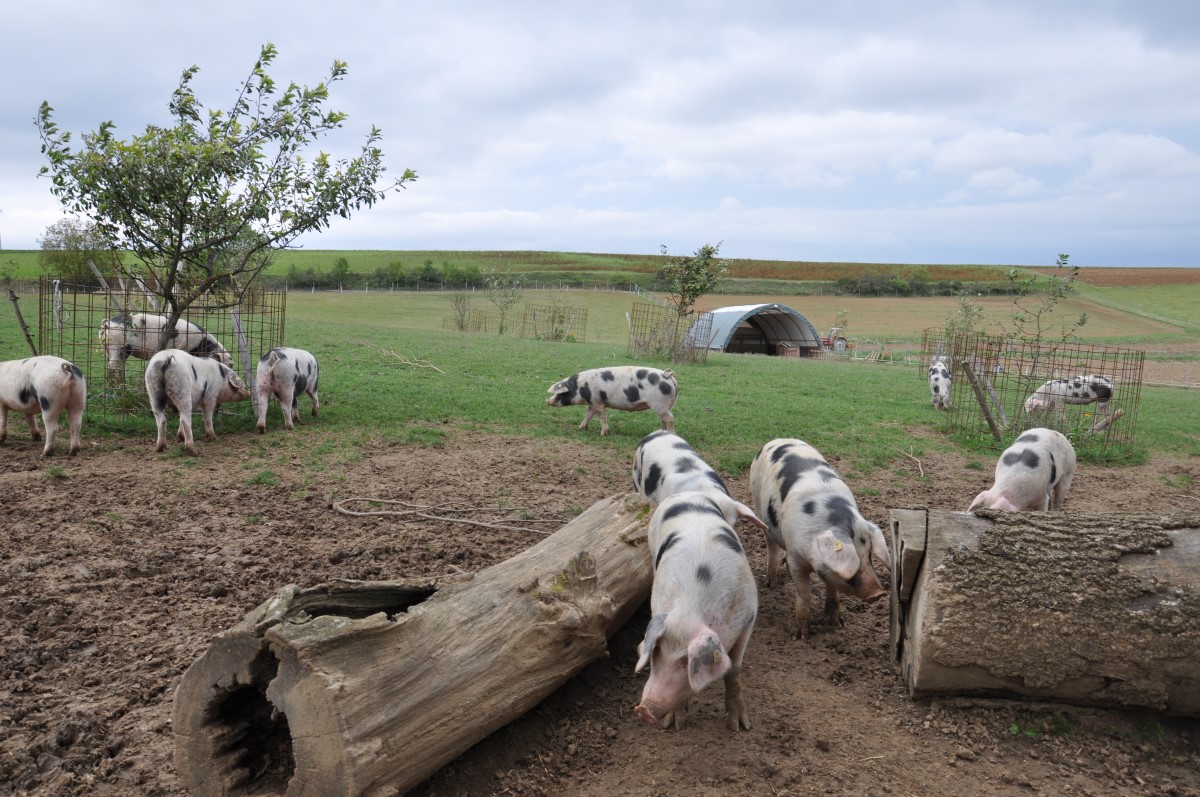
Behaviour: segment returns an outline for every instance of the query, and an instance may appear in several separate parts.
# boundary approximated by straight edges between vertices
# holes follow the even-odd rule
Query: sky
[[[305,249],[532,250],[686,255],[712,243],[728,258],[856,262],[1052,265],[1060,252],[1081,266],[1200,266],[1200,3],[1189,0],[807,0],[542,2],[477,0],[346,2],[252,0],[164,3],[157,0],[8,3],[1,17],[0,75],[0,249],[31,249],[64,212],[51,191],[34,119],[43,100],[73,141],[110,120],[122,139],[171,122],[167,104],[186,67],[200,67],[192,86],[204,107],[228,109],[266,42],[280,50],[268,71],[278,84],[317,85],[337,59],[349,63],[349,75],[332,86],[327,108],[350,114],[344,128],[319,143],[332,157],[354,157],[372,126],[380,128],[388,177],[413,168],[417,181],[297,244]]]

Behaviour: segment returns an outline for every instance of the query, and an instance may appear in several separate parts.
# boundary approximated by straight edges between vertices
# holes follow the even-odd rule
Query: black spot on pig
[[[27,386],[22,388],[18,395],[19,401],[22,406],[27,406],[33,404],[37,399],[37,391],[31,386]]]
[[[1057,473],[1055,460],[1052,454],[1048,454],[1050,461],[1050,483],[1053,484],[1056,482],[1056,473]]]
[[[208,383],[206,379],[201,386],[200,396],[199,399],[199,403],[203,404],[208,390]]]
[[[1102,384],[1094,384],[1092,388],[1100,402],[1106,402],[1112,398],[1112,390],[1110,386]]]
[[[828,524],[835,528],[848,530],[853,528],[855,513],[849,501],[841,496],[831,496],[826,500],[825,507],[828,514]]]
[[[48,398],[44,396],[38,396],[38,401],[42,411],[44,412],[48,410],[50,406],[50,402]]]
[[[638,369],[635,374],[637,379],[640,380],[645,379],[648,373],[646,369]]]
[[[1019,463],[1031,469],[1036,469],[1040,463],[1040,459],[1037,453],[1031,449],[1024,449],[1018,452],[1008,452],[1003,455],[1002,462],[1006,465],[1012,467]]]
[[[658,374],[654,372],[650,372],[646,378],[648,382],[651,386],[658,384],[659,380]]]
[[[679,541],[679,534],[673,532],[667,536],[658,550],[655,560],[655,568],[657,568],[662,558],[669,548]]]
[[[724,519],[724,515],[718,507],[711,501],[706,501],[694,503],[676,503],[666,510],[663,516],[663,522],[689,513],[695,512],[714,515]]]
[[[646,473],[644,481],[644,493],[648,495],[655,493],[662,481],[662,475],[661,468],[656,464],[652,464]]]
[[[802,478],[805,473],[816,468],[827,465],[823,460],[791,454],[783,458],[779,473],[781,481],[780,492],[781,499],[786,499],[787,495],[798,480]]]
[[[669,381],[664,380],[659,383],[658,387],[660,391],[664,396],[670,396],[674,389],[672,385]]]
[[[600,403],[606,405],[608,404],[608,395],[606,391],[600,389],[599,394]]]
[[[684,456],[677,459],[674,466],[675,473],[680,474],[694,471],[699,468],[696,458]]]
[[[645,446],[649,442],[662,436],[670,433],[663,429],[659,429],[645,436],[639,443],[639,447]]]
[[[817,473],[820,478],[825,482],[829,482],[838,480],[837,473],[827,466],[818,468]]]
[[[70,370],[72,375],[76,378],[81,378],[83,375],[82,371],[74,364],[70,364]]]
[[[615,377],[612,371],[606,369],[601,372],[601,379],[607,382],[611,382],[615,380]]]
[[[773,499],[768,501],[767,512],[767,519],[768,523],[771,528],[778,528],[779,525],[778,518]]]
[[[715,540],[736,553],[742,554],[743,552],[740,542],[735,532],[729,526],[722,526],[717,532]]]
[[[307,387],[307,379],[305,375],[297,373],[294,380],[294,394],[297,395],[303,394]]]
[[[191,370],[193,378],[193,380],[198,380],[198,373],[195,368],[194,364],[191,364]]]
[[[635,385],[630,385],[624,389],[624,394],[627,400],[632,404],[638,403],[640,399],[640,389]]]
[[[778,462],[782,457],[786,456],[792,447],[790,444],[784,444],[775,449],[771,454],[770,459],[772,463]]]
[[[1030,443],[1039,441],[1041,438],[1037,432],[1026,432],[1017,438],[1016,443]]]
[[[719,475],[715,471],[709,470],[704,475],[719,489],[725,494],[730,495],[728,488]]]
[[[703,584],[707,584],[711,582],[713,577],[711,569],[706,565],[703,564],[697,567],[696,576],[697,580]]]
[[[579,395],[583,400],[585,402],[590,404],[592,397],[591,391],[589,386],[585,385],[580,387],[578,391]]]
[[[811,516],[815,514],[816,510],[816,503],[813,499],[805,502],[802,506],[802,511],[807,515]]]

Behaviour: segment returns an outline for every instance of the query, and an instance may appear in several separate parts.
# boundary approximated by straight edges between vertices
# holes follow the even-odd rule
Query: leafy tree
[[[285,248],[303,234],[327,228],[333,216],[345,218],[417,178],[409,168],[396,180],[380,183],[384,170],[380,130],[372,127],[357,157],[335,161],[320,150],[309,162],[305,155],[320,138],[344,125],[346,113],[324,110],[330,86],[349,73],[346,63],[335,60],[327,79],[310,88],[291,83],[281,92],[266,71],[278,53],[274,45],[266,44],[228,110],[207,109],[196,99],[190,83],[200,68],[185,69],[168,105],[174,124],[171,128],[148,125],[143,133],[124,140],[116,138],[112,121],[103,121],[97,131],[83,134],[78,149],[72,147],[70,133],[59,131],[50,104],[42,102],[36,122],[48,163],[40,172],[51,176],[51,191],[69,212],[86,216],[116,248],[133,252],[138,262],[130,266],[159,294],[170,317],[163,336],[168,339],[178,316],[200,297],[218,288],[228,293],[227,305],[236,304],[268,262],[271,252]]]
[[[96,224],[78,217],[66,217],[50,225],[39,240],[41,250],[38,255],[38,261],[44,273],[75,284],[90,285],[96,281],[88,261],[102,268],[120,267],[119,253],[113,249]]]
[[[500,314],[498,329],[498,334],[503,335],[506,331],[508,315],[512,308],[521,299],[523,282],[520,275],[514,275],[510,268],[502,273],[492,269],[484,275],[483,282],[488,300],[496,307]]]
[[[331,270],[330,277],[332,284],[340,286],[349,279],[351,271],[347,258],[343,257],[337,257]]]
[[[704,244],[690,257],[671,258],[659,272],[659,277],[673,294],[668,300],[679,318],[684,318],[693,315],[695,302],[702,296],[712,291],[717,285],[719,281],[728,271],[728,261],[716,259],[722,242],[715,245]],[[667,247],[662,244],[661,249],[662,255],[667,256]]]
[[[982,331],[986,318],[984,307],[972,301],[968,293],[964,291],[958,295],[958,305],[956,309],[945,321],[944,332],[946,340],[950,341],[957,337],[969,337]]]
[[[1011,334],[1020,339],[1040,345],[1050,329],[1050,317],[1058,304],[1076,292],[1075,284],[1080,270],[1079,265],[1069,265],[1069,254],[1059,254],[1056,263],[1056,272],[1048,277],[1042,284],[1036,274],[1023,278],[1016,269],[1008,271],[1007,279],[1014,292],[1013,299],[1014,311],[1011,317]],[[1063,343],[1075,336],[1079,329],[1086,325],[1088,318],[1086,312],[1082,314],[1068,325],[1065,321],[1059,327],[1056,343]]]

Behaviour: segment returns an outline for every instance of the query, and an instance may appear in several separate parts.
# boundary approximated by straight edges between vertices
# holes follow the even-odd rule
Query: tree
[[[349,73],[345,62],[334,61],[328,79],[310,88],[291,83],[280,95],[267,70],[278,53],[274,45],[267,43],[228,110],[204,109],[190,87],[199,67],[185,69],[168,105],[175,124],[171,127],[147,126],[144,133],[123,141],[115,137],[113,123],[105,120],[96,131],[82,135],[79,149],[72,148],[70,134],[58,130],[50,104],[42,102],[36,122],[48,163],[40,172],[51,176],[51,191],[69,212],[86,216],[116,248],[131,251],[138,261],[129,268],[155,289],[169,313],[163,343],[168,339],[180,314],[201,297],[217,289],[227,292],[226,306],[237,304],[276,250],[286,248],[303,234],[327,228],[333,216],[345,218],[417,178],[409,168],[397,179],[380,184],[384,171],[380,130],[372,126],[358,157],[335,161],[320,150],[308,161],[305,156],[320,138],[343,125],[347,114],[323,109],[331,86]]]
[[[670,258],[667,263],[659,272],[659,278],[666,283],[673,295],[668,300],[679,318],[690,317],[693,313],[693,307],[698,299],[715,288],[719,281],[729,270],[726,260],[716,260],[722,241],[715,246],[706,244],[699,248],[692,257]],[[661,249],[662,255],[667,256],[667,247],[662,244]]]
[[[1078,277],[1080,269],[1079,265],[1069,265],[1069,254],[1059,254],[1056,263],[1056,272],[1048,277],[1044,286],[1039,285],[1038,276],[1022,277],[1016,269],[1008,271],[1007,278],[1014,291],[1013,301],[1014,311],[1011,317],[1012,335],[1025,341],[1040,345],[1049,329],[1050,317],[1057,305],[1076,291],[1074,284]],[[1073,337],[1087,322],[1087,314],[1083,313],[1068,326],[1064,321],[1060,326],[1057,343],[1063,343]]]
[[[38,255],[38,261],[44,273],[74,284],[91,285],[96,281],[88,261],[103,268],[120,267],[119,253],[111,247],[95,223],[76,217],[68,217],[51,224],[39,240],[41,250]]]
[[[512,307],[520,300],[522,292],[522,278],[518,275],[514,275],[509,269],[502,273],[493,269],[484,275],[483,281],[488,300],[499,310],[499,321],[498,334],[504,335],[507,325],[507,317]]]

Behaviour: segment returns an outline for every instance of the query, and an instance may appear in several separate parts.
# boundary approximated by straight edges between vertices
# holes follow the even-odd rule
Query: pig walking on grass
[[[219,404],[248,399],[250,395],[243,382],[232,369],[216,360],[194,356],[180,350],[164,350],[154,355],[148,363],[145,374],[145,384],[157,425],[156,451],[161,452],[167,447],[166,436],[167,408],[175,408],[180,416],[177,438],[182,440],[187,451],[193,455],[197,454],[193,438],[191,414],[198,409],[202,413],[206,440],[212,441],[216,439],[213,423],[213,414]]]
[[[851,491],[815,448],[798,439],[776,439],[763,446],[751,465],[751,488],[755,509],[766,522],[767,562],[766,586],[774,587],[778,580],[779,563],[785,556],[795,584],[796,637],[804,638],[809,634],[811,591],[810,574],[815,572],[826,586],[825,610],[833,626],[842,625],[838,593],[843,592],[873,603],[885,594],[869,561],[872,554],[890,567],[889,553],[881,530],[861,515]]]
[[[299,420],[298,402],[300,395],[307,394],[311,400],[311,415],[316,418],[319,408],[318,385],[318,365],[315,357],[306,350],[284,347],[276,347],[264,354],[258,363],[255,386],[257,405],[257,430],[259,434],[265,433],[267,409],[272,395],[278,398],[286,429],[291,430]]]
[[[34,414],[40,410],[45,428],[45,440],[42,456],[51,455],[62,412],[67,411],[70,434],[69,456],[77,454],[80,448],[80,435],[87,398],[86,381],[81,370],[69,361],[55,356],[44,355],[0,363],[0,442],[4,442],[7,437],[8,414],[10,410],[24,414],[33,440],[41,440]]]
[[[969,513],[979,508],[1012,511],[1044,511],[1062,508],[1076,469],[1076,454],[1068,438],[1060,432],[1044,428],[1035,428],[1025,432],[1002,454],[997,464],[993,487],[978,494],[968,509]]]
[[[676,493],[659,503],[649,523],[649,545],[654,575],[651,598],[651,619],[639,648],[635,673],[650,665],[650,675],[634,713],[644,721],[678,729],[685,726],[689,699],[719,678],[724,678],[727,726],[734,731],[751,727],[743,696],[742,659],[751,636],[757,611],[757,592],[750,567],[733,525],[739,515],[732,499],[716,491]]]
[[[935,356],[932,361],[929,370],[929,383],[933,407],[938,410],[950,410],[952,378],[944,356]]]
[[[582,371],[556,383],[547,390],[551,395],[546,404],[552,407],[562,407],[574,405],[587,405],[587,410],[579,429],[586,429],[594,415],[598,415],[601,423],[601,435],[609,435],[606,408],[628,411],[653,410],[661,420],[664,430],[673,431],[673,416],[671,411],[677,398],[678,388],[672,371],[636,366],[617,366]]]

